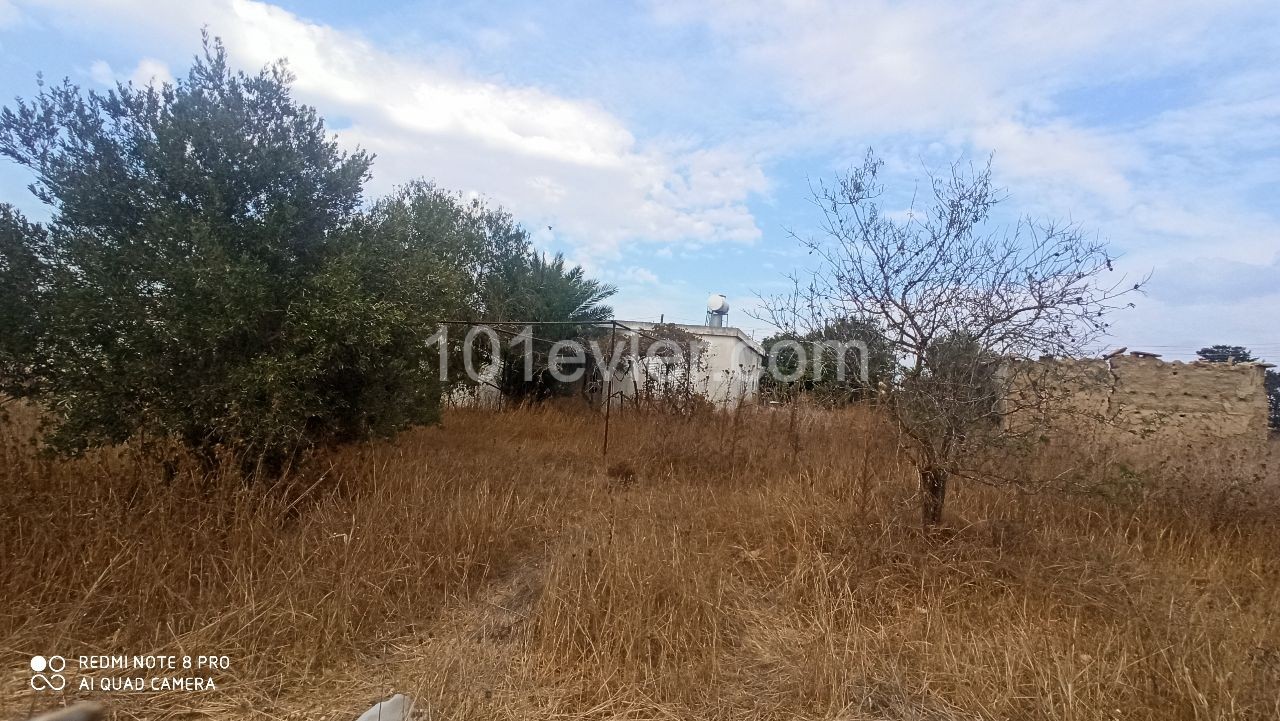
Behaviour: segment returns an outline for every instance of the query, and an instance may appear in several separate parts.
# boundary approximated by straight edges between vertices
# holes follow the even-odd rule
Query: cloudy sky
[[[513,210],[544,249],[561,251],[619,287],[618,317],[700,322],[707,293],[728,294],[735,323],[762,333],[763,325],[744,314],[756,294],[779,290],[783,273],[810,262],[789,236],[815,229],[808,184],[847,168],[872,146],[884,159],[902,205],[929,170],[994,153],[997,179],[1009,192],[1008,213],[1078,221],[1124,254],[1118,272],[1152,275],[1149,293],[1117,321],[1112,343],[1186,357],[1204,343],[1241,343],[1280,359],[1280,5],[1271,2],[896,2],[541,2],[332,2],[0,0],[0,92],[6,99],[35,93],[37,73],[103,89],[119,81],[158,82],[186,72],[203,25],[224,39],[235,63],[249,69],[287,57],[303,100],[318,107],[342,142],[377,153],[370,197],[416,176],[489,197]],[[40,217],[23,170],[0,164],[0,197]]]

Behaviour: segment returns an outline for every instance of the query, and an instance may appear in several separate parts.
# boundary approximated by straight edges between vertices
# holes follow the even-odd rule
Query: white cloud
[[[136,85],[145,86],[154,84],[158,85],[173,82],[173,77],[166,63],[152,58],[143,58],[130,75],[130,81]]]
[[[1168,267],[1164,270],[1162,282],[1153,293],[1153,297],[1172,306],[1211,303],[1219,301],[1249,301],[1280,293],[1280,255],[1269,264],[1257,264],[1206,257],[1197,258],[1192,262]]]
[[[1001,176],[1015,187],[1028,183],[1037,184],[1037,193],[1047,196],[1044,200],[1049,207],[1078,207],[1084,204],[1097,204],[1116,211],[1126,208],[1133,202],[1134,190],[1126,172],[1140,162],[1133,148],[1108,136],[1078,128],[1063,122],[1052,122],[1034,126],[1009,119],[973,127],[970,140],[976,148],[994,149],[996,167]]]
[[[1193,0],[1145,0],[1118,4],[1110,1],[957,3],[935,0],[905,3],[882,0],[856,3],[816,0],[797,0],[781,5],[763,0],[726,0],[698,4],[666,0],[655,3],[656,14],[672,23],[704,23],[767,80],[772,79],[793,102],[843,134],[847,129],[887,133],[981,124],[1005,119],[1022,110],[1048,107],[1055,92],[1081,83],[1141,76],[1173,66],[1196,64],[1208,45],[1219,40],[1212,32],[1260,3],[1224,2],[1210,8]],[[1256,39],[1266,40],[1266,32],[1255,31]]]
[[[994,151],[997,180],[1013,192],[1009,207],[1043,216],[1066,217],[1102,234],[1128,255],[1120,265],[1133,278],[1155,268],[1151,295],[1118,328],[1146,338],[1206,336],[1229,326],[1246,339],[1266,337],[1261,314],[1249,314],[1235,299],[1241,281],[1249,278],[1255,296],[1277,277],[1273,259],[1280,242],[1280,214],[1267,202],[1280,179],[1280,47],[1274,43],[1280,20],[1273,3],[1243,1],[1213,4],[1176,0],[986,3],[794,0],[781,8],[772,3],[739,0],[698,4],[657,2],[654,11],[667,22],[702,24],[803,115],[779,134],[810,153],[845,147],[849,163],[870,143],[886,158],[889,171],[909,180],[921,167]],[[1178,95],[1125,98],[1125,89],[1177,88]],[[1194,295],[1196,313],[1177,312]],[[1214,307],[1231,320],[1214,324]],[[1090,105],[1099,89],[1104,105]]]
[[[152,58],[143,58],[137,65],[131,73],[125,74],[116,73],[108,62],[101,60],[94,61],[89,67],[89,76],[95,83],[105,86],[113,86],[121,82],[131,82],[137,86],[145,86],[173,82],[173,77],[167,65],[162,61]]]
[[[650,285],[659,283],[659,279],[657,275],[651,271],[645,268],[637,266],[631,266],[624,269],[618,276],[619,281],[629,282],[633,284],[645,284]]]
[[[703,3],[656,0],[650,6],[659,21],[708,31],[713,62],[700,55],[593,69],[595,97],[637,97],[651,114],[663,113],[682,72],[714,70],[687,118],[672,114],[670,126],[694,120],[727,139],[724,146],[644,135],[599,102],[468,72],[463,56],[432,43],[430,63],[263,3],[246,0],[201,0],[185,3],[103,0],[88,8],[70,0],[41,0],[23,9],[78,37],[100,37],[181,67],[204,25],[226,40],[234,61],[249,69],[288,56],[301,97],[342,122],[341,141],[377,152],[372,193],[418,175],[507,204],[533,229],[540,248],[572,246],[571,256],[600,275],[641,262],[639,252],[689,260],[690,276],[700,273],[711,242],[749,243],[762,236],[748,201],[768,199],[785,223],[800,217],[802,197],[773,198],[762,163],[829,157],[831,165],[808,168],[815,178],[875,146],[897,177],[919,177],[922,163],[934,168],[964,153],[977,159],[994,150],[997,179],[1014,193],[1008,207],[1042,216],[1068,217],[1110,239],[1126,255],[1120,266],[1134,276],[1155,268],[1152,291],[1122,328],[1150,339],[1214,333],[1213,308],[1231,315],[1234,331],[1265,332],[1231,293],[1234,273],[1265,283],[1280,245],[1280,212],[1271,201],[1280,178],[1280,13],[1265,1],[1109,0],[955,3],[942,0],[843,2],[832,0],[722,0]],[[699,307],[707,288],[686,288],[668,270],[658,285],[624,269],[615,276],[633,308]],[[478,51],[527,52],[528,21],[498,12],[467,36]],[[782,243],[761,249],[785,266],[805,261]],[[112,78],[151,77],[143,63],[126,74],[95,65],[90,74]],[[1199,276],[1179,275],[1187,265],[1206,269]],[[559,42],[550,27],[538,43]],[[1127,90],[1152,92],[1134,101]]]
[[[152,38],[160,36],[189,50],[203,24],[226,43],[233,63],[252,69],[285,56],[296,77],[296,92],[324,114],[351,120],[338,134],[341,142],[377,153],[371,190],[375,195],[414,177],[432,177],[445,186],[482,193],[505,205],[532,226],[554,225],[556,234],[589,255],[612,258],[628,243],[752,242],[761,234],[746,204],[751,194],[764,189],[764,175],[749,158],[719,150],[693,152],[638,140],[621,120],[589,101],[562,97],[534,87],[519,87],[481,80],[384,51],[355,35],[300,18],[280,8],[251,0],[224,0],[156,5],[138,0],[108,0],[89,9],[61,0],[50,0],[60,26],[96,33],[108,28],[141,32]],[[166,67],[146,59],[132,75],[168,76]]]
[[[91,64],[89,71],[89,75],[95,83],[105,86],[112,86],[119,80],[109,64],[103,60],[97,60]]]

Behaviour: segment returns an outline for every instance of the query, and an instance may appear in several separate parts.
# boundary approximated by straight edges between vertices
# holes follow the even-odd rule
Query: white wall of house
[[[670,324],[700,338],[707,345],[693,380],[693,389],[719,407],[732,408],[742,403],[754,402],[758,396],[759,380],[766,358],[762,347],[738,328],[677,324]],[[643,370],[633,366],[629,371],[622,371],[615,378],[615,403],[623,403],[630,398],[644,385]],[[620,335],[627,328],[641,332],[652,330],[656,323],[622,321],[619,330]]]

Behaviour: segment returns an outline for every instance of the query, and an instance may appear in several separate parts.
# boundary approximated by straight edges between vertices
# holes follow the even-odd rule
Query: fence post
[[[608,357],[606,357],[605,367],[609,375],[606,381],[606,388],[605,399],[606,407],[602,451],[602,459],[607,458],[612,400],[612,383],[614,372],[614,365],[608,361]],[[616,353],[615,341],[617,324],[616,320],[611,320],[611,329],[608,354]]]

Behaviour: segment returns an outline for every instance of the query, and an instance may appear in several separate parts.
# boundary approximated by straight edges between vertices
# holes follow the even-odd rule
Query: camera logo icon
[[[38,691],[62,691],[66,685],[66,680],[62,673],[65,669],[66,663],[64,657],[55,655],[47,658],[41,655],[31,657],[30,666],[33,674],[30,680],[31,688]]]

